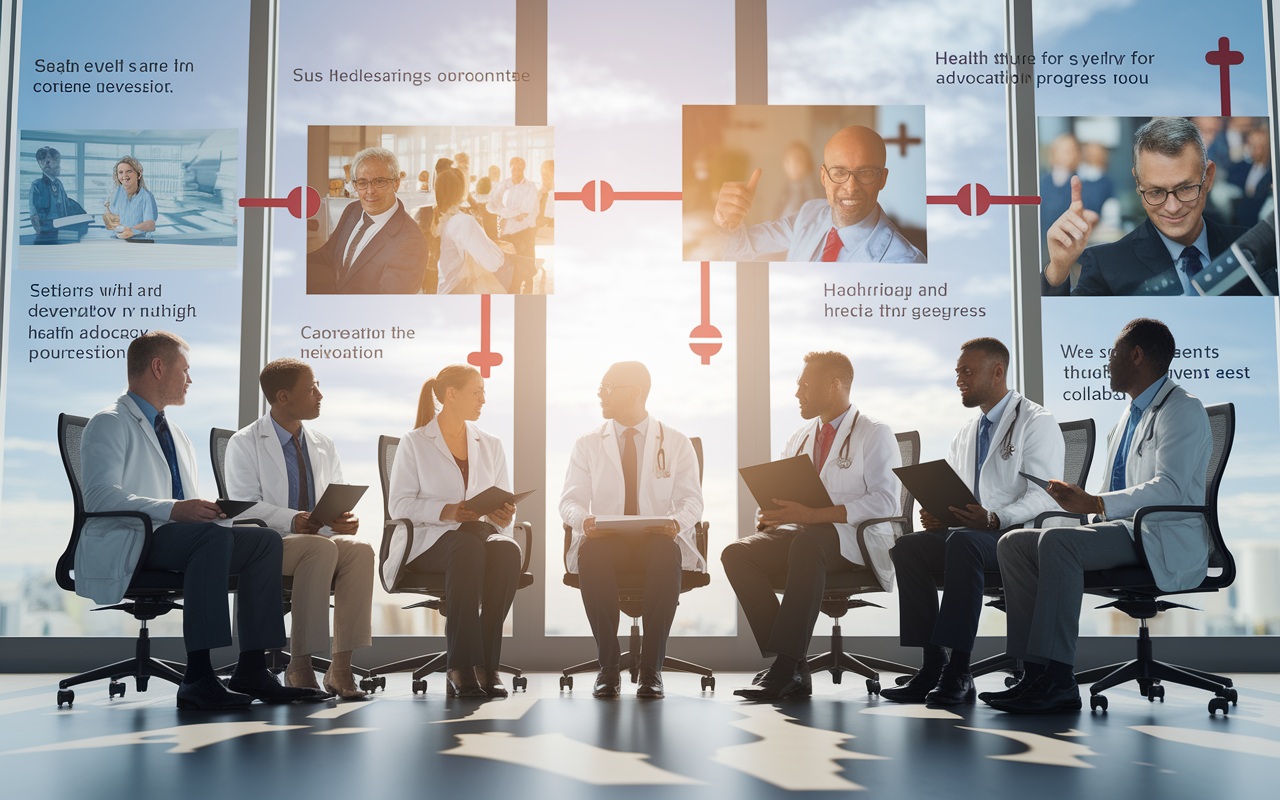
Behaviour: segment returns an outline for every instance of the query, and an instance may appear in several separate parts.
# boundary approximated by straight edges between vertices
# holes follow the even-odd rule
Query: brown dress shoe
[[[593,697],[600,699],[610,699],[619,697],[621,688],[621,680],[619,667],[602,667],[596,678],[593,690]]]
[[[664,689],[660,671],[650,668],[641,668],[639,674],[639,682],[637,693],[637,698],[656,699],[662,699],[664,695]]]
[[[457,669],[449,669],[446,674],[446,693],[448,697],[469,698],[480,698],[488,696],[485,690],[476,679],[475,668],[468,667]]]
[[[508,696],[508,691],[501,681],[500,675],[497,670],[491,670],[485,667],[476,667],[475,670],[477,681],[488,697],[500,697],[504,698]]]

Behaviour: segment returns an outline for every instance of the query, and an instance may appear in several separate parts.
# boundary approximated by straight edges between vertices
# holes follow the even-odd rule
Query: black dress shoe
[[[1041,675],[1017,697],[1004,700],[993,700],[989,704],[996,709],[1010,713],[1031,714],[1043,714],[1082,709],[1082,704],[1078,688],[1073,679],[1070,684],[1056,684],[1046,675]]]
[[[754,688],[735,689],[734,694],[754,701],[769,701],[782,699],[786,697],[807,697],[811,692],[811,683],[806,688],[805,677],[798,665],[790,671],[780,667],[775,663],[763,680]]]
[[[905,684],[881,690],[880,697],[895,703],[924,703],[930,692],[937,686],[939,674],[918,672]]]
[[[209,675],[190,683],[180,683],[177,692],[177,705],[178,709],[199,710],[225,710],[249,707],[253,700],[251,696],[228,690],[215,675]]]
[[[768,667],[756,673],[751,682],[752,686],[758,686],[762,684],[769,671]]]
[[[974,703],[976,699],[976,690],[972,676],[967,670],[963,672],[955,672],[944,670],[935,688],[926,695],[925,702],[930,705],[941,705],[948,706]]]
[[[978,694],[978,699],[988,704],[1010,700],[1019,696],[1034,683],[1038,675],[1034,676],[1026,676],[1024,673],[1024,677],[1012,687],[1003,691],[993,692],[985,692]]]
[[[486,691],[477,680],[475,667],[466,667],[458,669],[449,669],[446,673],[446,693],[447,697],[468,698],[480,698],[489,696]]]
[[[664,695],[663,682],[659,671],[649,668],[641,668],[639,674],[639,685],[637,691],[637,698],[656,699],[662,699]]]
[[[490,670],[484,667],[476,667],[475,670],[477,681],[488,697],[498,697],[503,698],[508,697],[508,691],[501,681],[500,676],[497,670]]]
[[[611,699],[619,697],[621,689],[621,683],[620,668],[616,667],[603,667],[596,677],[593,689],[593,697],[600,699]]]
[[[228,682],[227,688],[234,692],[238,692],[270,704],[287,704],[295,702],[318,702],[328,699],[327,693],[309,688],[283,686],[268,670],[264,669],[248,676],[233,675]]]

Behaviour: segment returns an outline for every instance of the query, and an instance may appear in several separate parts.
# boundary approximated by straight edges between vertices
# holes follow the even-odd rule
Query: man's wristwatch
[[[998,530],[1000,527],[1000,522],[997,514],[993,512],[988,512],[988,518],[987,522],[989,530]]]

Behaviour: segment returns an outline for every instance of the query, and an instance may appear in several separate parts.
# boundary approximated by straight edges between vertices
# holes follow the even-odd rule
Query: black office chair
[[[228,443],[236,431],[226,429],[212,428],[210,436],[210,452],[219,498],[230,500],[225,479],[225,462]],[[352,664],[351,669],[354,674],[360,677],[359,688],[364,691],[372,692],[379,688],[385,689],[385,678],[379,678],[368,670]],[[286,670],[293,657],[288,651],[283,649],[267,651],[268,669],[277,674]],[[291,612],[292,576],[282,575],[283,601],[283,615]],[[311,655],[312,670],[326,672],[332,664],[331,660]],[[267,528],[265,521],[253,518],[236,518],[236,525],[254,525]],[[216,670],[220,674],[233,674],[235,663]]]
[[[379,554],[378,575],[386,591],[391,594],[409,593],[427,596],[431,599],[405,606],[405,610],[422,607],[438,610],[442,616],[447,614],[444,598],[447,573],[419,573],[406,571],[414,539],[414,525],[409,519],[391,519],[389,508],[389,485],[396,452],[400,438],[380,435],[378,443],[379,472],[384,504],[384,530]],[[372,669],[371,673],[380,679],[383,673],[412,671],[412,690],[414,694],[425,693],[427,688],[426,674],[445,671],[447,667],[447,651],[441,651],[391,663]],[[393,584],[387,584],[383,567],[388,558],[392,537],[398,524],[407,527],[407,543]],[[532,547],[532,526],[527,522],[514,522],[513,534],[520,534],[524,542],[519,542],[523,555],[517,590],[531,586],[535,579],[528,570]],[[519,669],[499,663],[498,670],[513,675],[512,691],[527,690],[527,680]]]
[[[640,624],[643,609],[644,573],[619,573],[618,577],[620,610],[632,619],[628,651],[621,653],[620,668],[627,669],[632,683],[638,682],[639,662],[643,642]],[[664,656],[662,669],[701,675],[701,690],[714,692],[715,682],[712,669],[669,656]],[[573,674],[598,671],[602,668],[597,658],[564,669],[559,682],[561,689],[573,690]],[[706,572],[682,570],[680,594],[710,584],[710,575]],[[567,558],[572,539],[572,527],[564,525],[564,553],[566,572],[562,583],[580,591],[579,575],[568,571]],[[709,522],[697,521],[694,529],[695,547],[706,563]],[[701,438],[692,436],[690,440],[697,458],[701,484],[703,470],[703,452]]]
[[[856,531],[857,541],[864,565],[848,571],[827,573],[821,607],[821,612],[833,620],[829,651],[807,659],[811,672],[828,670],[835,684],[841,683],[843,672],[853,672],[866,678],[867,691],[878,695],[881,689],[878,670],[904,673],[908,678],[919,670],[902,664],[868,656],[848,653],[843,650],[840,620],[849,609],[869,606],[883,608],[877,604],[853,597],[861,594],[887,591],[871,566],[872,562],[865,538],[865,530],[875,524],[888,523],[893,526],[895,539],[913,531],[912,517],[914,498],[904,485],[900,497],[900,516],[870,519],[859,524]],[[913,466],[919,462],[920,440],[918,430],[896,434],[902,466]],[[774,592],[785,593],[786,573],[776,573],[768,577]]]
[[[92,610],[125,610],[140,622],[140,629],[133,658],[88,671],[60,681],[57,702],[59,709],[65,703],[71,708],[75,698],[73,686],[105,678],[109,678],[109,698],[125,695],[125,684],[119,679],[134,676],[137,691],[146,692],[150,677],[157,677],[178,684],[182,681],[185,664],[151,657],[147,622],[172,610],[181,610],[183,574],[179,572],[143,569],[153,534],[150,516],[136,511],[86,512],[83,499],[80,443],[89,418],[62,414],[58,419],[58,440],[61,457],[71,489],[74,511],[72,531],[67,547],[57,562],[55,574],[58,585],[66,591],[75,592],[74,560],[80,534],[86,521],[94,518],[131,517],[141,521],[144,533],[143,546],[132,578],[121,603]]]
[[[1065,442],[1065,453],[1063,478],[1065,482],[1084,487],[1087,480],[1094,454],[1096,439],[1096,426],[1093,418],[1059,423]],[[1006,671],[1012,673],[1005,680],[1006,685],[1011,687],[1021,680],[1023,672],[1019,661],[1003,653],[971,663],[971,676],[976,677],[999,671]],[[984,573],[984,594],[991,599],[986,605],[1004,612],[1007,608],[1001,575],[998,570]],[[1078,520],[1081,525],[1088,523],[1087,515],[1071,514],[1060,509],[1041,513],[1035,520],[1034,528],[1042,528],[1049,519],[1069,518]],[[934,578],[940,590],[944,588],[944,573],[935,573]],[[1011,526],[1001,533],[1016,528]]]
[[[1085,592],[1113,599],[1099,608],[1114,607],[1139,621],[1137,656],[1134,660],[1083,671],[1076,675],[1078,684],[1095,681],[1090,688],[1090,709],[1107,711],[1107,698],[1100,692],[1135,679],[1141,694],[1153,702],[1164,697],[1162,681],[1194,687],[1215,693],[1207,705],[1211,715],[1219,711],[1227,716],[1229,705],[1239,701],[1231,679],[1223,676],[1157,661],[1153,656],[1147,620],[1170,608],[1191,608],[1184,605],[1158,599],[1162,595],[1214,592],[1232,585],[1236,572],[1234,559],[1226,545],[1219,525],[1217,506],[1219,487],[1233,444],[1235,425],[1234,404],[1226,403],[1206,407],[1213,438],[1213,448],[1207,468],[1205,502],[1202,506],[1151,506],[1138,509],[1134,518],[1134,541],[1141,565],[1085,572]],[[1145,517],[1171,512],[1203,516],[1211,536],[1208,573],[1198,587],[1180,592],[1165,592],[1156,586],[1143,549],[1142,532]]]

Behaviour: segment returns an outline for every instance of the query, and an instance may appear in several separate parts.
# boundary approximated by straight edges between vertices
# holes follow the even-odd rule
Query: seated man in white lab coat
[[[371,603],[374,573],[374,550],[367,542],[354,539],[360,521],[349,511],[323,527],[311,521],[310,512],[331,483],[343,484],[341,465],[332,439],[302,423],[319,417],[322,395],[311,368],[299,359],[285,358],[269,362],[260,375],[260,386],[271,408],[261,418],[235,434],[227,445],[225,468],[229,499],[258,502],[242,516],[261,519],[283,535],[283,574],[293,577],[291,600],[291,659],[284,678],[289,685],[319,689],[309,656],[330,651],[328,622],[331,585],[334,599],[334,632],[331,667],[324,676],[324,691],[346,698],[364,697],[352,678],[351,658],[354,648],[371,646]]]
[[[592,692],[596,698],[618,697],[621,688],[620,671],[618,574],[644,574],[643,637],[637,697],[660,698],[664,695],[661,670],[681,587],[681,570],[705,571],[706,563],[694,545],[694,527],[701,517],[703,506],[697,457],[689,438],[649,415],[645,406],[651,383],[649,372],[640,362],[620,362],[610,367],[598,389],[605,425],[580,437],[573,448],[560,505],[562,520],[574,530],[566,564],[569,571],[579,573],[582,598],[597,645],[601,667]],[[642,535],[607,533],[597,515],[621,515],[663,518]]]
[[[755,169],[747,183],[727,182],[721,188],[711,221],[728,236],[722,261],[756,261],[783,251],[787,262],[924,263],[927,258],[903,236],[878,204],[878,196],[888,181],[885,142],[874,130],[863,126],[850,126],[836,132],[826,143],[819,176],[827,198],[806,201],[798,211],[778,220],[746,226],[742,223],[751,208],[762,169]]]
[[[1008,609],[1007,655],[1024,661],[1025,679],[1005,692],[980,694],[978,698],[1000,710],[1015,713],[1047,713],[1083,707],[1073,673],[1085,571],[1134,565],[1140,562],[1134,544],[1133,516],[1143,506],[1204,505],[1206,474],[1214,443],[1203,403],[1172,382],[1166,373],[1176,352],[1174,336],[1162,322],[1141,318],[1130,321],[1117,337],[1109,359],[1111,389],[1132,398],[1109,435],[1103,494],[1094,495],[1077,486],[1051,480],[1048,492],[1068,513],[1097,514],[1097,522],[1079,527],[1013,531],[1002,536],[997,549]],[[1207,573],[1211,536],[1201,516],[1176,514],[1144,521],[1143,548],[1156,584],[1162,591],[1182,591],[1198,586]]]
[[[1065,444],[1061,429],[1050,412],[1007,387],[1008,349],[995,338],[978,338],[963,343],[956,365],[956,382],[965,408],[979,407],[982,413],[968,422],[953,439],[946,461],[972,491],[979,504],[949,509],[964,525],[949,529],[924,510],[919,511],[923,530],[900,537],[891,551],[900,592],[900,643],[905,647],[923,647],[923,667],[906,685],[882,690],[881,697],[897,702],[951,705],[974,702],[976,695],[969,665],[983,602],[984,572],[998,570],[996,546],[1003,529],[1032,526],[1040,513],[1057,509],[1057,503],[1041,488],[1020,475],[1024,472],[1045,480],[1063,478]],[[940,609],[934,573],[945,573],[945,588]]]
[[[779,511],[757,511],[757,533],[726,546],[721,557],[727,576],[743,608],[762,655],[777,655],[769,670],[757,677],[758,687],[734,692],[753,700],[772,700],[812,693],[806,653],[821,606],[826,573],[852,570],[863,563],[855,528],[865,520],[899,515],[900,482],[891,468],[901,466],[900,451],[889,425],[862,414],[849,400],[853,369],[848,357],[836,352],[816,352],[805,355],[805,366],[796,383],[801,415],[808,422],[791,436],[782,454],[783,459],[808,453],[835,505],[828,508],[812,508],[793,501],[778,500]],[[893,569],[888,552],[894,537],[888,524],[867,528],[866,541],[877,577],[886,589],[892,585]],[[784,570],[787,574],[786,591],[780,605],[768,576]]]

